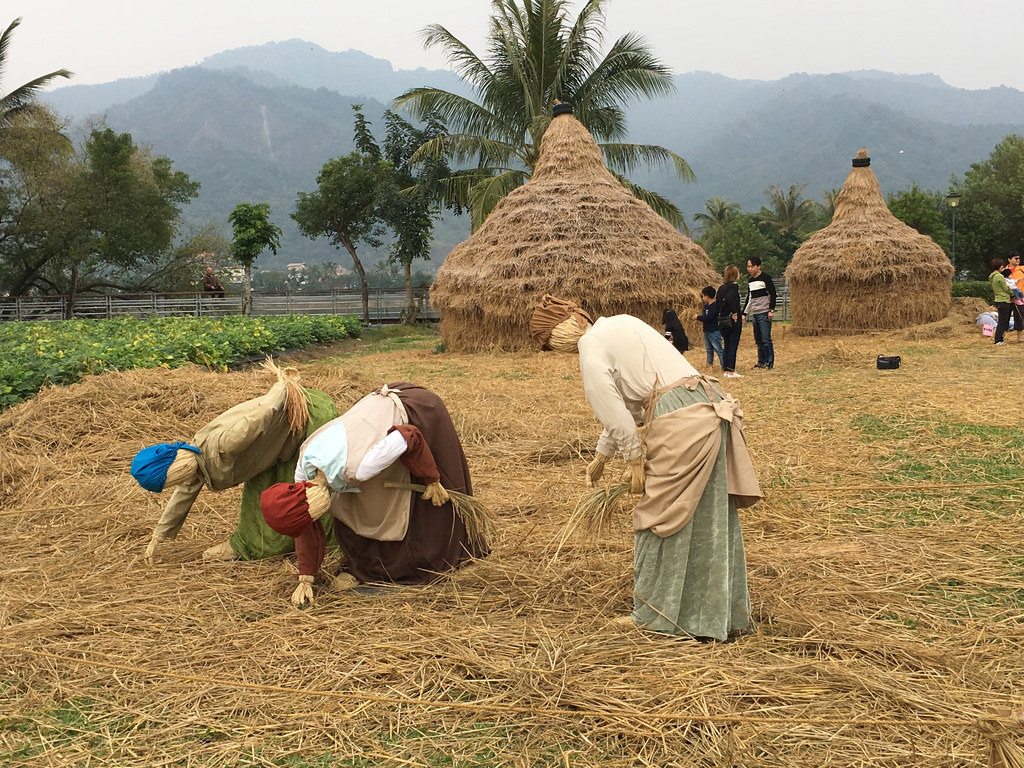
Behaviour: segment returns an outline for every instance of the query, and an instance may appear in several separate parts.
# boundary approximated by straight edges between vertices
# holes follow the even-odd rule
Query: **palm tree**
[[[821,207],[816,201],[809,199],[802,199],[806,184],[800,185],[793,184],[785,192],[779,185],[772,185],[765,192],[770,204],[770,209],[761,209],[761,220],[774,228],[782,234],[800,237],[816,225]]]
[[[61,69],[31,80],[6,94],[0,93],[0,129],[8,127],[15,116],[30,109],[38,92],[57,77],[70,78],[73,73],[66,69]],[[2,82],[12,32],[23,21],[19,16],[0,35],[0,82]]]
[[[552,118],[552,108],[560,102],[571,102],[575,115],[599,141],[609,166],[627,188],[676,226],[685,226],[683,214],[666,198],[632,184],[621,175],[642,164],[670,163],[681,180],[694,178],[686,160],[662,147],[621,142],[626,135],[625,103],[635,98],[666,95],[674,90],[669,69],[653,56],[642,37],[631,32],[616,40],[602,59],[598,51],[604,39],[605,0],[586,0],[575,21],[569,19],[569,0],[493,0],[486,59],[476,54],[443,26],[430,24],[423,33],[425,47],[442,46],[455,70],[473,87],[475,99],[431,87],[412,88],[394,101],[396,107],[406,107],[417,120],[436,115],[450,130],[420,147],[417,157],[444,154],[458,164],[474,162],[476,167],[456,172],[444,182],[444,202],[455,209],[469,208],[475,230],[501,198],[528,179],[538,159],[541,138]]]
[[[713,226],[726,223],[730,218],[741,210],[741,206],[728,198],[717,197],[705,201],[705,211],[694,214],[694,221],[698,223],[706,230]]]

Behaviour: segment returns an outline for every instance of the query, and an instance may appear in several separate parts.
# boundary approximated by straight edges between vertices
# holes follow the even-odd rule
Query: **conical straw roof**
[[[868,331],[897,329],[933,322],[946,316],[951,302],[952,266],[943,249],[927,236],[921,234],[892,215],[885,202],[865,148],[860,149],[837,200],[831,224],[813,235],[798,249],[786,271],[794,331],[805,334],[856,333]]]
[[[431,304],[441,311],[441,330],[450,351],[469,352],[492,348],[513,350],[535,348],[529,333],[529,316],[545,292],[576,301],[595,316],[630,313],[660,328],[663,308],[673,308],[684,321],[698,312],[700,288],[721,283],[704,251],[630,193],[605,167],[600,149],[586,128],[570,113],[555,117],[543,136],[538,163],[529,182],[506,195],[475,234],[453,249],[439,270],[431,292]],[[693,321],[687,326],[691,335],[700,333]]]

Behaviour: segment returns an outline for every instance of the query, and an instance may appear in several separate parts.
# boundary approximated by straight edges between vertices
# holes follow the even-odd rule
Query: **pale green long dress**
[[[648,530],[636,532],[634,548],[634,608],[632,616],[638,626],[652,631],[726,640],[729,635],[750,628],[750,607],[743,542],[736,506],[727,491],[726,457],[729,423],[722,421],[723,439],[716,463],[704,493],[690,522],[674,535],[662,538]],[[709,402],[701,386],[692,391],[681,385],[663,395],[655,405],[654,418],[698,402]]]

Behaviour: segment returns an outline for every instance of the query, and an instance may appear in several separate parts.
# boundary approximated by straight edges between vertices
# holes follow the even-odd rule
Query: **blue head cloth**
[[[159,444],[147,447],[138,452],[131,463],[131,474],[144,489],[158,493],[164,489],[167,473],[176,456],[179,449],[184,449],[200,454],[201,449],[181,441],[168,444]]]

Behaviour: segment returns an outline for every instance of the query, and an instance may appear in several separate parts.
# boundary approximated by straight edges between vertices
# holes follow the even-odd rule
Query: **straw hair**
[[[269,356],[262,364],[265,369],[274,373],[278,381],[284,383],[286,387],[286,409],[288,416],[290,434],[296,435],[304,434],[309,420],[308,402],[304,391],[300,384],[300,377],[297,369],[293,367],[279,368]]]
[[[573,353],[578,352],[578,342],[589,326],[585,327],[581,325],[577,317],[573,316],[560,323],[552,330],[548,344],[554,351]]]
[[[789,284],[793,330],[804,335],[848,333],[898,329],[934,322],[946,316],[951,302],[952,266],[944,251],[931,239],[903,223],[890,213],[874,173],[865,163],[869,158],[863,147],[856,156],[860,163],[851,170],[837,198],[832,222],[807,240],[796,252],[785,274]]]
[[[452,250],[438,272],[430,294],[431,304],[441,310],[441,331],[449,351],[474,352],[487,349],[534,350],[529,327],[531,314],[546,292],[577,302],[595,316],[628,313],[660,328],[663,307],[673,306],[695,336],[700,334],[696,321],[688,320],[699,311],[701,287],[717,283],[717,275],[703,250],[630,193],[605,167],[601,151],[592,136],[572,114],[555,117],[542,138],[539,160],[528,183],[512,191],[499,204],[475,234]]]
[[[329,510],[331,501],[331,492],[323,472],[318,472],[311,485],[307,487],[305,492],[309,515],[314,522],[321,517]]]
[[[172,488],[182,484],[192,479],[198,471],[198,464],[195,452],[181,448],[177,452],[174,460],[168,468],[164,488]]]

